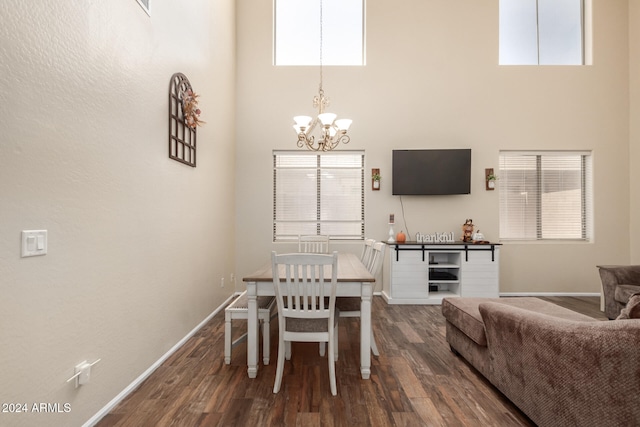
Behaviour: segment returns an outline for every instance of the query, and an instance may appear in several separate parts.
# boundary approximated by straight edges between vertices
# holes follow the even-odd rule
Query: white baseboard
[[[125,398],[134,390],[172,355],[213,318],[217,314],[222,311],[227,304],[239,293],[235,293],[227,299],[184,337],[162,356],[144,372],[108,403],[93,416],[83,424],[83,427],[91,427],[95,425],[115,407],[119,403]]]
[[[550,292],[502,292],[498,295],[501,297],[558,297],[562,296],[577,297],[599,297],[602,295],[599,293],[582,293]]]

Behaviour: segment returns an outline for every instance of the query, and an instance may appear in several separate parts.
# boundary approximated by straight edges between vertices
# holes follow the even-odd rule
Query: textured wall
[[[396,213],[396,227],[415,232],[460,231],[461,224],[470,217],[487,238],[497,241],[499,226],[498,191],[484,191],[484,168],[497,168],[500,149],[593,149],[595,170],[595,238],[593,243],[527,244],[506,243],[501,252],[501,292],[598,292],[600,287],[596,264],[629,262],[629,94],[628,0],[593,0],[593,65],[564,67],[498,66],[498,1],[465,1],[405,0],[393,1],[367,0],[366,67],[324,67],[324,91],[331,99],[333,113],[353,119],[349,148],[366,150],[367,170],[381,168],[382,191],[366,191],[366,235],[386,240],[388,213]],[[317,91],[318,67],[275,67],[271,65],[271,37],[270,2],[238,1],[238,123],[250,123],[254,126],[238,126],[238,157],[243,159],[237,170],[238,238],[257,240],[238,260],[238,274],[248,273],[271,249],[288,250],[288,246],[271,244],[271,149],[296,149],[291,123],[293,115],[314,113],[310,100]],[[399,198],[391,195],[391,150],[395,148],[472,148],[472,187],[470,196],[404,197],[402,206]]]
[[[148,17],[134,0],[30,2],[3,0],[0,8],[0,403],[70,403],[70,414],[0,414],[0,425],[80,425],[96,413],[206,317],[234,291],[229,281],[234,265],[234,164],[235,12],[233,0],[176,2],[152,1],[152,17]],[[167,101],[170,75],[179,71],[185,73],[200,96],[201,118],[208,123],[198,131],[198,168],[191,168],[167,158]],[[20,230],[47,229],[50,236],[47,256],[20,259]],[[78,389],[65,382],[78,362],[99,359],[89,384]],[[220,278],[226,278],[227,286],[220,289]]]
[[[630,196],[631,210],[630,221],[631,251],[630,262],[634,264],[640,264],[640,240],[636,237],[640,235],[640,222],[636,219],[640,217],[640,169],[636,165],[640,156],[640,1],[629,0],[629,27],[630,32],[629,41],[629,50],[630,66],[629,70],[630,82],[630,88],[629,92],[630,100],[630,155],[629,159],[630,163],[630,181],[631,189]]]

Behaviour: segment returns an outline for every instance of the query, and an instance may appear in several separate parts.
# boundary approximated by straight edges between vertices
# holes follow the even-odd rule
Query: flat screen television
[[[415,149],[411,150],[392,150],[392,195],[441,195],[470,194],[471,158],[471,149]]]

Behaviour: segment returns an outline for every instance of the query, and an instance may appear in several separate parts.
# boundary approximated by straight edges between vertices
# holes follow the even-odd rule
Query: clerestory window
[[[583,65],[585,61],[584,43],[585,37],[584,0],[499,0],[499,65]]]
[[[278,66],[295,65],[320,65],[320,15],[322,10],[322,65],[352,65],[359,66],[365,64],[364,34],[365,26],[365,0],[322,0],[322,9],[320,0],[274,0],[274,64]]]

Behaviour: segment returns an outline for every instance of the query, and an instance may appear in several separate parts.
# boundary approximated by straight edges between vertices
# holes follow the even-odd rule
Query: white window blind
[[[364,151],[344,151],[320,154],[311,152],[273,151],[274,204],[273,211],[273,241],[284,241],[297,239],[299,235],[329,235],[331,239],[364,239]]]
[[[591,238],[592,220],[592,177],[591,154],[587,152],[500,152],[499,169],[500,240],[576,240],[587,240]]]

